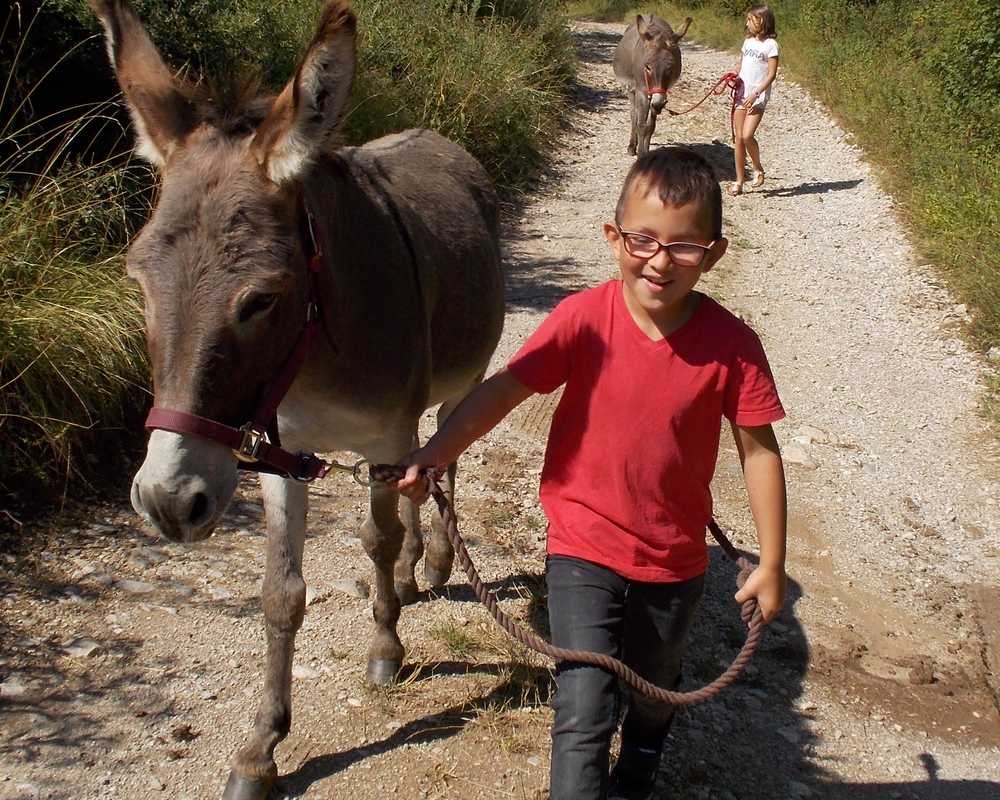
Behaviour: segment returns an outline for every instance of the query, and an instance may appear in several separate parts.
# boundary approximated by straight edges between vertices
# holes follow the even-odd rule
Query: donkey
[[[352,85],[356,55],[356,19],[346,0],[327,0],[314,37],[293,77],[278,96],[253,96],[224,109],[206,93],[175,78],[126,0],[88,0],[105,31],[109,54],[137,132],[138,152],[160,169],[159,200],[147,224],[130,245],[125,268],[142,289],[157,413],[199,423],[193,428],[153,422],[145,459],[131,486],[132,506],[163,535],[175,541],[196,542],[209,537],[237,486],[237,457],[211,430],[236,430],[272,392],[276,373],[288,387],[276,409],[277,432],[288,450],[351,450],[374,462],[396,463],[416,446],[418,421],[424,410],[438,404],[438,425],[481,380],[502,332],[504,308],[496,195],[485,169],[462,148],[430,130],[409,130],[356,147],[337,147],[333,142]],[[272,752],[291,728],[290,686],[294,639],[304,615],[305,589],[301,568],[307,509],[307,484],[286,475],[261,474],[268,540],[263,597],[267,647],[263,696],[250,737],[234,757],[224,800],[264,800],[277,772]],[[393,681],[405,654],[396,630],[401,605],[416,599],[415,564],[424,552],[417,509],[387,484],[371,487],[369,513],[359,533],[375,569],[374,634],[367,658],[367,676],[378,685]],[[435,516],[423,571],[430,586],[445,584],[454,556],[439,516]],[[302,332],[319,318],[317,337],[302,347]],[[443,484],[453,497],[456,466],[450,464]],[[300,353],[301,366],[288,376],[289,353]],[[262,442],[255,441],[238,455],[250,459]]]
[[[681,51],[678,43],[685,35],[692,20],[689,16],[676,34],[668,23],[656,15],[637,15],[634,22],[629,25],[616,48],[613,65],[614,72],[619,81],[625,84],[630,101],[630,136],[628,151],[630,155],[643,154],[648,151],[658,115],[665,107],[669,90],[675,84],[681,73]]]

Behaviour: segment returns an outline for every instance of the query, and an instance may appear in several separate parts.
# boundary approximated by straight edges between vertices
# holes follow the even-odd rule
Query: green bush
[[[358,3],[363,38],[354,93],[355,107],[345,123],[348,140],[358,143],[393,130],[414,126],[431,127],[463,144],[482,161],[497,183],[510,187],[521,183],[536,166],[557,128],[562,91],[574,68],[574,56],[555,2],[539,3],[529,16],[536,27],[528,27],[517,18],[518,3],[504,3],[508,15],[486,14],[484,3],[425,2],[422,14],[388,14],[381,2]],[[532,19],[544,5],[549,7],[549,15],[540,21]]]
[[[632,0],[571,0],[568,6],[570,16],[598,21],[622,21],[626,14],[638,12],[638,4]]]

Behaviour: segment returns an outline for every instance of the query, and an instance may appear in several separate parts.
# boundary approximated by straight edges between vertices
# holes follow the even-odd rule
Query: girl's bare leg
[[[744,183],[745,175],[746,145],[744,131],[747,114],[746,109],[736,108],[733,118],[735,169],[736,182],[729,188],[729,193],[734,196],[740,194]]]
[[[759,145],[755,137],[755,133],[763,117],[763,112],[759,111],[752,111],[747,113],[743,126],[743,139],[746,150],[750,157],[753,168],[758,175],[753,184],[758,187],[763,181],[764,170],[761,164],[760,158]]]

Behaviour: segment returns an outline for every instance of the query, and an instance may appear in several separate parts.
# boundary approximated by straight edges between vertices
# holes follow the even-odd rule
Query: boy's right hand
[[[422,505],[430,495],[430,483],[426,475],[421,471],[426,468],[418,463],[410,463],[415,453],[402,462],[406,467],[406,475],[396,483],[396,489],[416,505]]]

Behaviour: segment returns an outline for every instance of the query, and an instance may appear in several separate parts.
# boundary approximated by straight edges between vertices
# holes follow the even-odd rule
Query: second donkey
[[[680,31],[675,33],[669,24],[662,18],[652,15],[637,15],[634,22],[629,25],[616,49],[613,65],[616,77],[626,86],[630,100],[630,134],[628,153],[642,155],[648,151],[658,115],[666,105],[668,93],[681,74],[681,51],[678,43],[684,37],[692,20],[689,16]]]

